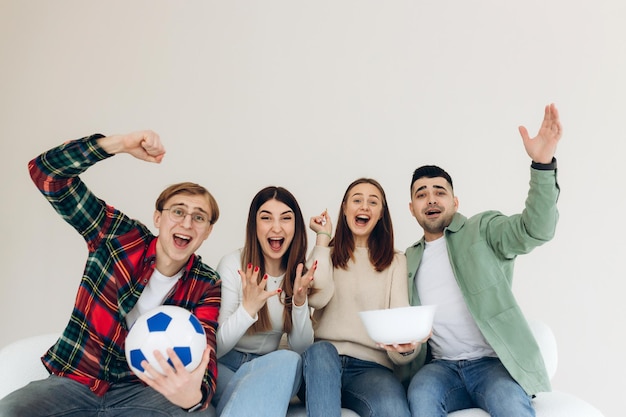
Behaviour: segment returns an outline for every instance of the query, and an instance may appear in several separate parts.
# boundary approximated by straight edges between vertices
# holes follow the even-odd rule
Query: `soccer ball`
[[[170,305],[162,305],[141,315],[132,326],[125,341],[125,353],[128,364],[134,373],[144,372],[141,362],[145,360],[161,374],[166,374],[155,358],[153,352],[158,349],[165,358],[168,358],[166,348],[172,348],[185,366],[186,370],[193,371],[201,361],[203,352],[207,346],[205,332],[199,320],[189,311],[181,307]],[[168,359],[168,363],[173,366],[172,362]]]

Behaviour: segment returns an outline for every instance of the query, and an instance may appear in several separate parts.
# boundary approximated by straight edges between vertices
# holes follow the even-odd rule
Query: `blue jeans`
[[[357,359],[349,356],[339,355],[336,349],[331,343],[323,341],[314,343],[303,353],[304,397],[308,417],[341,417],[341,407],[352,409],[362,417],[409,417],[410,414],[403,386],[390,369],[376,363]]]
[[[285,416],[291,399],[298,391],[302,378],[301,356],[295,352],[288,350],[278,350],[261,356],[232,350],[218,360],[218,378],[216,392],[213,398],[212,402],[219,417],[266,417]]]
[[[85,385],[65,377],[51,376],[46,379],[31,382],[26,386],[12,393],[0,400],[0,416],[4,417],[67,416],[79,417],[90,416],[98,417],[127,416],[137,416],[158,417],[175,416],[180,417],[190,415],[155,390],[140,383],[116,383],[101,397],[97,396]],[[195,412],[198,416],[209,416],[213,414],[212,410],[207,410]]]
[[[407,394],[412,417],[446,417],[450,412],[470,408],[480,408],[486,411],[491,417],[535,417],[535,412],[530,398],[521,387],[510,375],[498,358],[487,358],[473,360],[450,361],[446,360],[434,360],[420,369],[413,377],[410,383]]]

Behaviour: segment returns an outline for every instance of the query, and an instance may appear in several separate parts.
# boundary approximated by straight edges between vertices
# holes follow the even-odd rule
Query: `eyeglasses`
[[[203,226],[209,223],[209,218],[205,213],[199,212],[195,212],[189,213],[181,207],[173,206],[173,207],[161,209],[169,212],[169,218],[174,222],[178,223],[183,222],[187,215],[191,215],[191,219],[194,224],[199,226]]]

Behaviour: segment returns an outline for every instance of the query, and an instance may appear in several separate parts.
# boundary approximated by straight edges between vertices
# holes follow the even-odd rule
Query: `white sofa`
[[[21,387],[33,380],[42,379],[47,376],[47,372],[41,363],[40,358],[45,351],[59,338],[57,333],[34,336],[18,340],[0,349],[0,398]],[[567,393],[556,391],[545,393],[541,393],[533,400],[537,417],[603,417],[602,413],[586,401]],[[551,330],[545,323],[538,321],[530,321],[531,327],[541,349],[551,379],[556,372],[558,355],[556,341]],[[449,417],[488,417],[487,413],[479,409],[469,409],[450,413]],[[290,407],[287,417],[306,417],[306,412],[302,404],[294,403]],[[354,411],[344,409],[341,417],[359,417]]]

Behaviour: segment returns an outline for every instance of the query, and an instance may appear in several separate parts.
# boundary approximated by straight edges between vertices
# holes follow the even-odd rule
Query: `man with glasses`
[[[194,253],[208,237],[219,216],[218,204],[205,188],[193,183],[179,183],[166,188],[157,199],[153,220],[159,234],[155,237],[144,224],[127,216],[95,196],[78,176],[94,164],[119,153],[127,153],[141,160],[160,163],[166,153],[158,135],[150,130],[123,135],[104,136],[95,135],[72,141],[43,153],[28,164],[31,177],[40,191],[62,217],[84,237],[88,248],[88,258],[71,317],[62,335],[41,359],[52,375],[44,380],[34,382],[4,398],[0,403],[0,415],[109,415],[174,416],[193,411],[200,415],[213,415],[209,405],[216,384],[216,332],[220,298],[220,285],[217,273]],[[203,324],[208,344],[199,366],[191,372],[187,371],[172,349],[167,356],[156,354],[165,375],[160,374],[144,361],[146,373],[135,377],[125,360],[124,343],[128,330],[141,314],[161,304],[177,305],[193,312]]]

